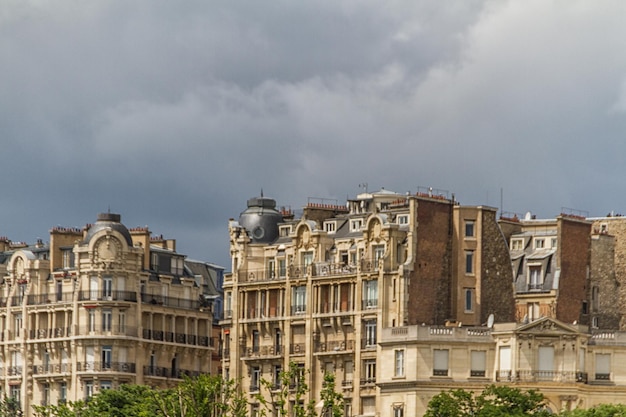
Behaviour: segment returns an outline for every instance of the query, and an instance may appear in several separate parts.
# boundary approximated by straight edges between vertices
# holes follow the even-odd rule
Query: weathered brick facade
[[[562,321],[571,323],[576,321],[586,324],[582,321],[587,318],[581,314],[583,301],[587,299],[587,276],[590,263],[590,246],[591,224],[587,221],[561,216],[558,220],[558,237],[559,243],[557,251],[557,265],[561,271],[556,309],[556,318]]]
[[[489,314],[494,314],[496,322],[510,322],[515,320],[515,307],[512,270],[510,266],[511,262],[508,247],[508,243],[497,224],[494,211],[482,210],[482,271],[481,296],[480,300],[481,306],[481,324],[486,322]]]
[[[619,329],[620,323],[619,284],[616,278],[614,262],[615,256],[615,238],[607,234],[599,233],[594,233],[591,238],[590,282],[589,285],[587,310],[588,314],[591,318],[590,322],[593,327],[599,327],[614,330]]]
[[[407,318],[410,324],[442,324],[447,320],[451,318],[450,303],[451,290],[450,286],[451,274],[451,264],[452,214],[453,204],[447,200],[419,198],[417,208],[418,227],[416,232],[417,238],[415,264],[408,289],[409,297]]]

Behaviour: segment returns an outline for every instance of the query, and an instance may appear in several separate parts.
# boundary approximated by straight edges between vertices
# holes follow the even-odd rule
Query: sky
[[[544,219],[571,210],[593,217],[626,212],[625,174],[626,136],[626,2],[577,0],[464,0],[448,1],[310,0],[230,1],[202,0],[2,0],[0,7],[0,153],[3,175],[0,214],[0,234],[14,241],[47,240],[52,226],[81,227],[96,220],[98,212],[119,212],[126,227],[148,226],[153,233],[176,239],[178,252],[230,268],[227,224],[245,210],[247,199],[262,193],[297,211],[312,197],[342,203],[363,191],[385,189],[405,193],[427,186],[453,193],[460,204],[493,206],[513,214],[531,212]]]

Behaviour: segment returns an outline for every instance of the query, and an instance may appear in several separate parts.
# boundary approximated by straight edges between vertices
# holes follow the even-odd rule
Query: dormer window
[[[523,246],[524,242],[523,239],[512,239],[511,242],[511,250],[516,251],[523,250]]]
[[[288,237],[291,233],[291,226],[281,226],[279,229],[279,233],[280,237]]]
[[[362,224],[362,219],[352,219],[350,223],[350,231],[353,232],[357,232],[361,230]]]
[[[396,223],[399,225],[405,225],[409,223],[409,215],[407,214],[401,214],[403,215],[398,215],[396,218]]]
[[[324,223],[324,230],[328,233],[335,233],[336,229],[336,222],[334,221],[328,221]]]
[[[534,241],[534,245],[535,249],[541,249],[545,248],[545,239],[543,238],[536,238]]]

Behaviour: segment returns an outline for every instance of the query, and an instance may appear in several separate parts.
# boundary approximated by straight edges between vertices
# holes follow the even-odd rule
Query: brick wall
[[[486,322],[489,314],[493,314],[497,322],[508,322],[515,321],[515,304],[512,269],[507,240],[497,224],[494,211],[482,210],[482,269],[481,274],[482,278],[481,287],[481,315],[480,320],[482,324]]]
[[[603,329],[619,329],[620,324],[619,289],[619,285],[616,278],[614,262],[615,256],[615,238],[607,234],[593,234],[591,238],[590,273],[590,281],[588,293],[588,305],[590,317],[597,317],[599,327]],[[592,297],[591,290],[594,286],[599,289],[598,302],[594,303]]]
[[[559,259],[561,271],[559,285],[556,312],[556,318],[562,321],[571,323],[575,320],[581,323],[584,318],[581,313],[583,300],[587,299],[588,292],[587,279],[587,270],[590,258],[590,244],[591,224],[587,222],[560,216],[558,231],[559,246],[557,250],[560,255]]]
[[[452,247],[451,243],[452,235],[452,203],[447,201],[438,201],[419,198],[417,205],[417,217],[418,225],[416,231],[417,241],[415,263],[408,289],[409,296],[408,303],[408,324],[442,324],[451,317],[451,293],[450,288]]]

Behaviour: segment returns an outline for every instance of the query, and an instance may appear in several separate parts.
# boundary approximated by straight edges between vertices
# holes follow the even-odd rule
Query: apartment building
[[[261,378],[279,385],[278,375],[292,361],[311,372],[304,375],[314,397],[321,389],[324,372],[333,372],[344,396],[346,415],[374,415],[381,404],[380,374],[386,371],[380,336],[384,332],[409,326],[479,326],[494,317],[503,322],[514,321],[515,309],[508,245],[497,225],[495,208],[462,206],[446,195],[431,190],[405,195],[382,189],[373,193],[363,193],[341,205],[310,199],[299,218],[289,211],[277,209],[275,200],[264,197],[251,198],[238,220],[229,223],[232,272],[224,281],[225,313],[223,322],[224,376],[241,380],[250,396],[251,415],[258,413],[260,406],[253,395],[263,391]]]
[[[0,241],[0,259],[3,279],[0,285],[0,386],[5,394],[18,399],[26,415],[32,411],[31,405],[53,404],[87,398],[101,390],[115,388],[124,383],[146,384],[157,387],[168,387],[181,381],[184,376],[219,370],[210,360],[217,352],[214,318],[212,312],[216,294],[207,290],[207,277],[197,270],[197,265],[185,266],[185,256],[176,252],[176,241],[152,235],[148,228],[127,229],[117,214],[105,213],[99,215],[96,222],[82,229],[54,227],[50,232],[50,243],[45,245],[41,239],[33,246],[12,242],[5,238]],[[223,274],[223,268],[215,267],[215,275]]]

